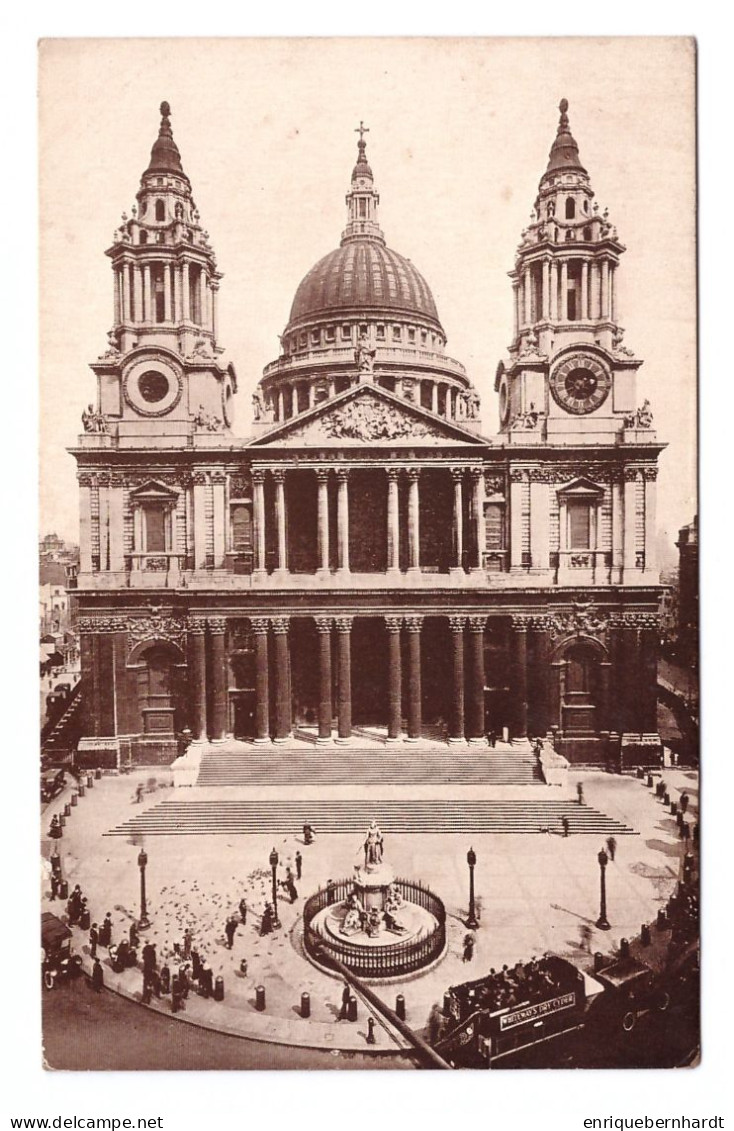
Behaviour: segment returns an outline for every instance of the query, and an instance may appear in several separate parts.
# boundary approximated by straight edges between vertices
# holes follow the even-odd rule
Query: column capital
[[[227,623],[227,617],[208,617],[208,625],[211,633],[217,635],[226,633]]]
[[[203,636],[206,632],[207,620],[205,616],[189,616],[187,622],[187,629],[190,634]]]
[[[330,474],[330,469],[324,468],[319,467],[314,469],[315,474],[316,478],[319,483],[326,482],[328,481]]]
[[[267,617],[251,617],[250,622],[251,628],[254,635],[267,635],[269,626],[269,622]]]
[[[265,478],[265,469],[261,467],[252,467],[251,473],[253,484],[264,484]]]
[[[286,472],[286,468],[282,467],[279,467],[270,469],[272,477],[275,483],[284,483],[285,479]],[[255,474],[253,471],[253,475]]]
[[[462,632],[466,626],[467,620],[465,616],[455,616],[448,616],[449,625],[452,633],[458,633]]]
[[[334,618],[334,624],[338,633],[348,634],[351,630],[354,618],[350,616],[341,616]]]
[[[470,632],[484,632],[486,627],[487,621],[486,615],[476,615],[467,617],[467,622]]]
[[[351,469],[347,468],[338,468],[336,471],[336,476],[339,483],[344,483],[348,482],[349,477]]]
[[[385,616],[384,619],[385,625],[388,633],[392,634],[399,633],[403,625],[403,618],[400,616]]]
[[[468,475],[475,485],[481,480],[484,474],[484,468],[473,466],[467,469]]]
[[[417,467],[411,467],[406,469],[406,473],[408,480],[412,482],[416,482],[419,480],[420,476],[421,469]]]
[[[454,483],[460,482],[464,479],[465,469],[464,467],[451,466],[449,470]]]
[[[531,624],[533,618],[528,614],[514,614],[511,618],[513,631],[519,633],[526,633]]]
[[[404,617],[404,623],[406,628],[409,633],[420,633],[424,619],[422,615],[412,615]]]
[[[403,470],[398,467],[390,466],[385,468],[385,471],[388,481],[393,482],[398,482],[401,470]]]
[[[327,634],[331,632],[334,622],[332,617],[322,616],[317,616],[313,618],[317,629],[317,631],[320,635]]]
[[[289,632],[290,618],[291,617],[284,616],[270,618],[274,634],[279,635],[285,635]]]

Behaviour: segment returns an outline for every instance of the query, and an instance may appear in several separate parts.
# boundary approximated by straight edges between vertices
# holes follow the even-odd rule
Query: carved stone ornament
[[[124,617],[116,616],[110,616],[106,617],[80,617],[76,626],[77,632],[81,635],[86,635],[96,633],[109,633],[126,631],[127,626],[127,622]]]
[[[548,618],[549,633],[552,639],[575,635],[586,635],[594,637],[604,636],[609,625],[609,620],[591,603],[587,604],[577,603],[572,610],[550,614]]]
[[[241,475],[237,475],[230,478],[230,498],[233,499],[241,497],[249,497],[251,490],[251,481],[249,476]]]
[[[387,403],[374,397],[351,400],[343,405],[335,407],[321,417],[308,423],[302,428],[290,433],[292,438],[318,439],[323,438],[361,442],[371,442],[404,438],[421,439],[446,437],[444,430],[415,416],[405,414],[395,405]]]
[[[500,494],[504,493],[504,476],[485,474],[485,489],[488,494]]]
[[[130,650],[143,641],[163,640],[183,649],[187,627],[186,621],[180,617],[162,615],[158,608],[154,608],[148,616],[131,617],[127,619],[126,625]]]

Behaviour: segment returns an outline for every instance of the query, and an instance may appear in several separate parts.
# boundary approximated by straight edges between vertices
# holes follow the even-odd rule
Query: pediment
[[[130,498],[132,502],[174,502],[178,497],[178,492],[159,481],[152,479],[130,491]]]
[[[577,498],[596,498],[603,495],[603,487],[583,475],[574,479],[560,488],[557,493],[564,496],[569,496]]]
[[[343,446],[441,444],[463,445],[482,443],[477,435],[453,421],[442,418],[378,386],[356,386],[271,430],[255,441],[253,446]]]

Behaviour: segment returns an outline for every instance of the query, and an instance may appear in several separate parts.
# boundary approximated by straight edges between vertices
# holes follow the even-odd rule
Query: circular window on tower
[[[168,377],[159,371],[155,370],[148,370],[141,375],[138,379],[138,388],[141,396],[146,403],[151,404],[157,404],[163,400],[169,392],[170,384]]]
[[[169,366],[168,359],[158,355],[154,358],[149,355],[132,364],[124,376],[123,389],[126,402],[138,413],[145,416],[161,416],[173,409],[180,399],[183,389],[183,383],[174,366]],[[151,367],[151,361],[155,363],[155,368]]]

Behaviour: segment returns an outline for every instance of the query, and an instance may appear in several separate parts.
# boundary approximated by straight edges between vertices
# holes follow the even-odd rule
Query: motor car
[[[48,990],[53,989],[59,979],[73,978],[79,973],[82,963],[81,956],[74,953],[71,944],[72,930],[53,913],[46,912],[41,914],[42,972],[43,986]]]

